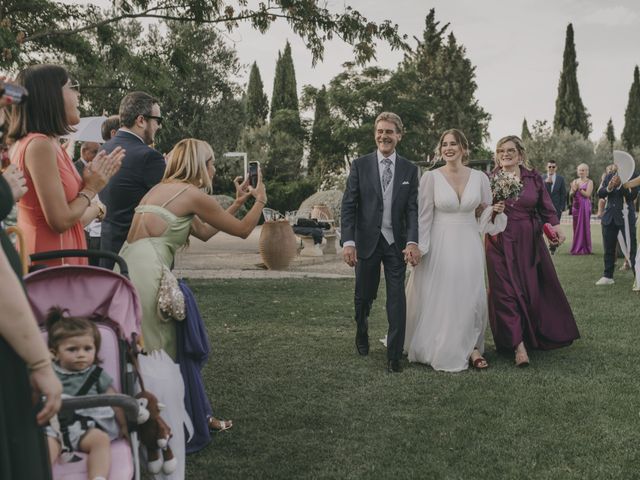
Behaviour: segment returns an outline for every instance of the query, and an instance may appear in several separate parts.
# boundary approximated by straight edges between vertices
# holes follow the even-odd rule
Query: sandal
[[[211,432],[223,432],[232,428],[233,424],[232,420],[220,420],[212,416],[207,419],[209,430]]]
[[[488,368],[489,367],[488,363],[485,358],[481,355],[474,359],[471,356],[469,359],[469,365],[473,368],[477,370],[483,370]],[[475,352],[478,349],[474,349]]]

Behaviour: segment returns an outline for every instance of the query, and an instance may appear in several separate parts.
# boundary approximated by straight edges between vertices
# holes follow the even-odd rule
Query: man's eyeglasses
[[[548,165],[547,168],[554,169],[558,168],[557,167],[556,165]]]
[[[158,125],[161,125],[163,120],[163,117],[159,116],[147,115],[143,115],[144,118],[149,119],[154,119],[157,121]]]

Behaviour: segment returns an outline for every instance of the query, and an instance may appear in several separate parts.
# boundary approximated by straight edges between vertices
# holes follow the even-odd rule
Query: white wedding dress
[[[487,294],[485,284],[485,257],[483,238],[485,233],[496,234],[505,229],[507,221],[505,213],[497,215],[495,221],[491,222],[492,200],[488,176],[478,170],[471,170],[470,176],[460,199],[443,174],[438,169],[424,173],[421,179],[419,193],[419,247],[422,254],[421,262],[412,271],[406,286],[407,313],[405,343],[404,349],[410,362],[426,363],[436,370],[455,372],[467,369],[470,355],[475,347],[484,352],[484,333],[488,319]],[[476,208],[481,204],[486,206],[480,218],[476,219]]]

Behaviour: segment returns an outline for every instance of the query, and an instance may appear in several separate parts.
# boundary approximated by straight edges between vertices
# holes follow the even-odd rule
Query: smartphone
[[[248,176],[251,187],[256,188],[258,181],[258,175],[259,167],[260,165],[258,161],[250,161],[248,165]]]
[[[24,102],[27,98],[28,94],[27,90],[23,87],[19,85],[11,83],[5,83],[0,86],[0,95],[10,98],[10,103],[15,104],[20,104]]]

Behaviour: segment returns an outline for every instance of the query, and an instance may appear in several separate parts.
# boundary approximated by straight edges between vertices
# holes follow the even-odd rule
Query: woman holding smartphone
[[[176,251],[187,244],[190,234],[204,242],[220,231],[242,238],[248,237],[258,223],[263,208],[267,201],[265,188],[259,169],[255,188],[250,186],[248,177],[242,184],[240,176],[235,179],[236,198],[233,204],[225,211],[213,196],[208,194],[212,187],[212,180],[215,173],[213,150],[209,144],[200,140],[190,138],[179,141],[167,156],[167,164],[163,179],[144,196],[136,209],[127,240],[119,253],[128,263],[130,277],[139,295],[143,311],[142,328],[145,351],[164,350],[175,360],[177,351],[175,321],[162,318],[158,312],[158,292],[164,268],[172,268]],[[251,197],[255,199],[254,204],[241,221],[234,217],[235,212]],[[211,416],[208,424],[212,430],[225,430],[227,426]]]

